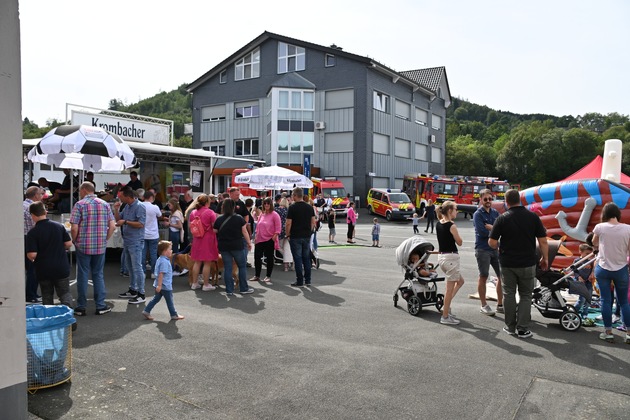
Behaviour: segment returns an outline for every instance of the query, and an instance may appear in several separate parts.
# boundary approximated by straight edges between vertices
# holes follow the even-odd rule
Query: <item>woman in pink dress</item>
[[[347,213],[347,223],[348,227],[347,238],[347,242],[353,244],[356,242],[353,240],[355,225],[356,225],[357,215],[355,209],[355,203],[350,201]]]
[[[203,282],[202,291],[211,291],[217,289],[209,283],[211,262],[218,260],[218,245],[216,235],[212,227],[217,217],[214,211],[209,208],[210,204],[210,199],[206,194],[202,194],[189,206],[190,214],[189,223],[199,217],[202,223],[205,232],[203,237],[193,237],[193,239],[190,256],[194,263],[192,270],[193,283],[191,289],[198,289],[200,286],[197,279],[203,262],[203,271],[202,269]]]
[[[272,201],[270,197],[266,197],[262,203],[262,211],[258,219],[255,242],[255,276],[249,281],[259,281],[266,284],[271,284],[271,277],[274,265],[274,250],[279,248],[279,244],[278,239],[282,225],[280,216],[274,210]],[[266,277],[261,281],[260,276],[262,269],[262,258],[264,254],[266,261]]]

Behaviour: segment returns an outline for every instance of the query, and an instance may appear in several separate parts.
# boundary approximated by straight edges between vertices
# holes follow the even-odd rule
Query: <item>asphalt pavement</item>
[[[355,245],[346,245],[345,224],[337,223],[337,245],[329,245],[325,225],[319,233],[321,268],[313,272],[313,287],[293,289],[294,273],[275,266],[272,285],[251,284],[257,290],[252,295],[227,297],[223,288],[210,292],[188,289],[186,276],[174,279],[174,306],[187,319],[171,322],[164,301],[153,310],[154,321],[146,321],[141,314],[145,304],[131,305],[116,296],[127,289],[129,279],[119,276],[115,255],[109,255],[106,266],[107,301],[113,306],[113,312],[97,317],[92,300],[88,301],[88,316],[79,318],[72,345],[72,379],[69,383],[41,390],[29,396],[28,412],[44,419],[385,419],[393,418],[466,419],[587,419],[594,418],[621,419],[630,417],[630,345],[623,344],[623,335],[616,330],[613,345],[599,340],[600,328],[583,328],[573,333],[562,329],[557,320],[547,319],[532,307],[532,339],[519,339],[503,332],[503,315],[491,317],[479,313],[479,301],[467,297],[476,291],[477,276],[472,223],[461,216],[456,220],[465,242],[460,251],[465,284],[453,301],[453,311],[462,322],[457,326],[440,325],[438,310],[427,306],[417,318],[408,314],[404,300],[395,308],[391,297],[404,276],[395,259],[395,247],[413,233],[411,222],[388,222],[381,218],[381,248],[371,247],[371,217],[361,210]],[[435,235],[421,233],[437,246]],[[147,295],[152,296],[151,281],[146,280]],[[255,273],[248,268],[248,279]]]

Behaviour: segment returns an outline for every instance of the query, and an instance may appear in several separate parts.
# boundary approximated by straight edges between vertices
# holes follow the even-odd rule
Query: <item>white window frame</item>
[[[395,101],[395,116],[402,119],[406,120],[410,120],[411,109],[411,105],[407,103],[397,99]]]
[[[220,84],[224,84],[227,83],[227,70],[222,70],[219,75],[219,82]]]
[[[216,145],[212,146],[207,146],[209,151],[213,152],[218,156],[226,156],[225,151],[225,145]]]
[[[401,158],[411,159],[411,141],[399,138],[395,138],[394,155]]]
[[[389,113],[390,103],[390,96],[381,92],[375,90],[373,93],[373,107],[374,109],[382,112]]]
[[[288,137],[287,142],[287,148],[281,148],[279,140],[277,150],[278,152],[301,153],[315,153],[315,139],[314,132],[302,131],[279,131],[278,135],[285,136],[285,132]],[[309,136],[313,138],[312,139],[311,146],[305,146],[304,142],[305,140],[305,136]],[[299,148],[294,148],[294,144],[293,139],[298,141],[295,143],[299,143]]]
[[[260,152],[259,147],[259,138],[253,138],[251,139],[243,139],[235,140],[234,156],[258,156]],[[256,153],[253,152],[254,144],[256,145],[256,149],[258,149]],[[241,153],[238,153],[239,143],[240,145]]]
[[[428,116],[428,112],[425,110],[416,107],[415,110],[415,114],[414,118],[416,123],[425,126],[427,125]],[[418,112],[419,110],[421,114],[424,118],[425,119],[418,118]]]
[[[256,118],[260,116],[260,109],[258,104],[254,105],[254,104],[244,106],[240,106],[239,106],[238,102],[235,106],[235,114],[234,118],[237,119]],[[240,112],[239,114],[239,110],[241,110]]]
[[[326,53],[328,54],[325,54],[325,67],[334,67],[336,64],[336,59],[335,55]]]
[[[260,50],[261,49],[257,48],[251,52],[247,54],[242,58],[235,64],[235,80],[237,81],[250,79],[254,78],[258,78],[260,75]],[[246,78],[247,69],[249,69],[250,76]]]
[[[282,42],[278,42],[278,57],[277,68],[278,74],[280,74],[305,70],[305,48]],[[289,53],[289,48],[295,48],[295,53]],[[293,59],[293,65],[291,65],[291,59]]]
[[[431,123],[432,128],[436,130],[441,130],[442,128],[442,117],[435,114],[432,114]]]
[[[414,155],[415,160],[423,161],[427,161],[428,160],[427,155],[428,157],[428,146],[420,143],[415,143],[414,148],[415,148]]]

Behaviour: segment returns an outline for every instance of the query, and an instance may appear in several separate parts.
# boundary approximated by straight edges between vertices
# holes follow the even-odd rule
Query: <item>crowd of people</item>
[[[163,207],[152,190],[143,191],[135,173],[129,184],[118,191],[118,200],[112,205],[96,197],[94,183],[86,179],[78,188],[76,202],[71,210],[69,234],[63,226],[47,219],[40,186],[33,185],[26,190],[23,204],[25,244],[26,296],[28,302],[52,304],[55,291],[63,304],[73,307],[77,316],[86,316],[88,278],[92,279],[96,314],[103,315],[112,310],[105,302],[106,293],[103,272],[107,242],[118,226],[122,234],[121,274],[130,278],[128,290],[117,295],[132,304],[146,302],[145,285],[147,270],[154,281],[155,296],[142,315],[151,320],[150,310],[164,296],[172,319],[184,319],[175,310],[172,297],[172,252],[189,252],[192,260],[192,289],[216,290],[210,282],[211,270],[221,259],[226,296],[234,296],[236,276],[239,294],[253,294],[252,282],[270,286],[278,251],[281,255],[284,271],[295,270],[294,287],[311,286],[312,280],[313,250],[317,250],[317,231],[323,220],[328,222],[330,243],[335,243],[335,212],[320,195],[313,201],[304,196],[303,188],[254,201],[241,199],[239,187],[232,187],[225,195],[199,194],[194,199],[190,190],[181,196],[174,194]],[[530,328],[532,295],[536,281],[536,270],[547,270],[549,261],[546,231],[539,217],[521,204],[519,191],[510,190],[505,193],[506,212],[499,214],[492,206],[493,194],[488,190],[481,190],[479,207],[472,217],[475,231],[475,253],[478,269],[477,289],[481,304],[480,313],[490,316],[504,312],[506,333],[522,338],[533,337]],[[594,278],[599,286],[604,331],[600,336],[601,340],[612,341],[613,297],[625,328],[630,319],[628,261],[630,253],[630,226],[621,222],[621,212],[613,202],[603,207],[601,220],[591,235],[592,241],[579,249],[585,255],[598,248],[596,264],[576,273],[576,281],[589,282]],[[437,208],[430,202],[421,217],[414,215],[412,226],[416,234],[420,218],[428,219],[425,232],[435,228],[439,250],[438,262],[447,279],[440,324],[457,325],[461,322],[452,312],[452,302],[464,283],[458,249],[463,243],[456,224],[457,204],[448,200]],[[77,304],[73,305],[68,283],[69,265],[64,262],[65,251],[75,244],[77,267]],[[486,288],[491,266],[496,276],[497,304],[495,310],[487,303]],[[353,244],[357,214],[351,201],[347,210],[347,242]],[[372,247],[379,247],[380,225],[375,217],[372,228]],[[254,250],[254,276],[247,280],[247,255]],[[168,241],[160,241],[159,224],[168,228]],[[588,303],[578,300],[578,309],[582,315],[588,314]],[[626,342],[630,344],[630,334],[626,334]],[[263,263],[267,270],[262,278]],[[43,296],[36,295],[39,286]]]

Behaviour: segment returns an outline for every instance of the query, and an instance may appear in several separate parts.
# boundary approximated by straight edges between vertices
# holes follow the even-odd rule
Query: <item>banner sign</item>
[[[89,113],[77,111],[72,111],[71,120],[71,124],[76,125],[84,125],[96,127],[100,127],[110,132],[118,135],[127,140],[165,145],[169,145],[170,141],[169,134],[169,125],[158,124],[107,115]]]

